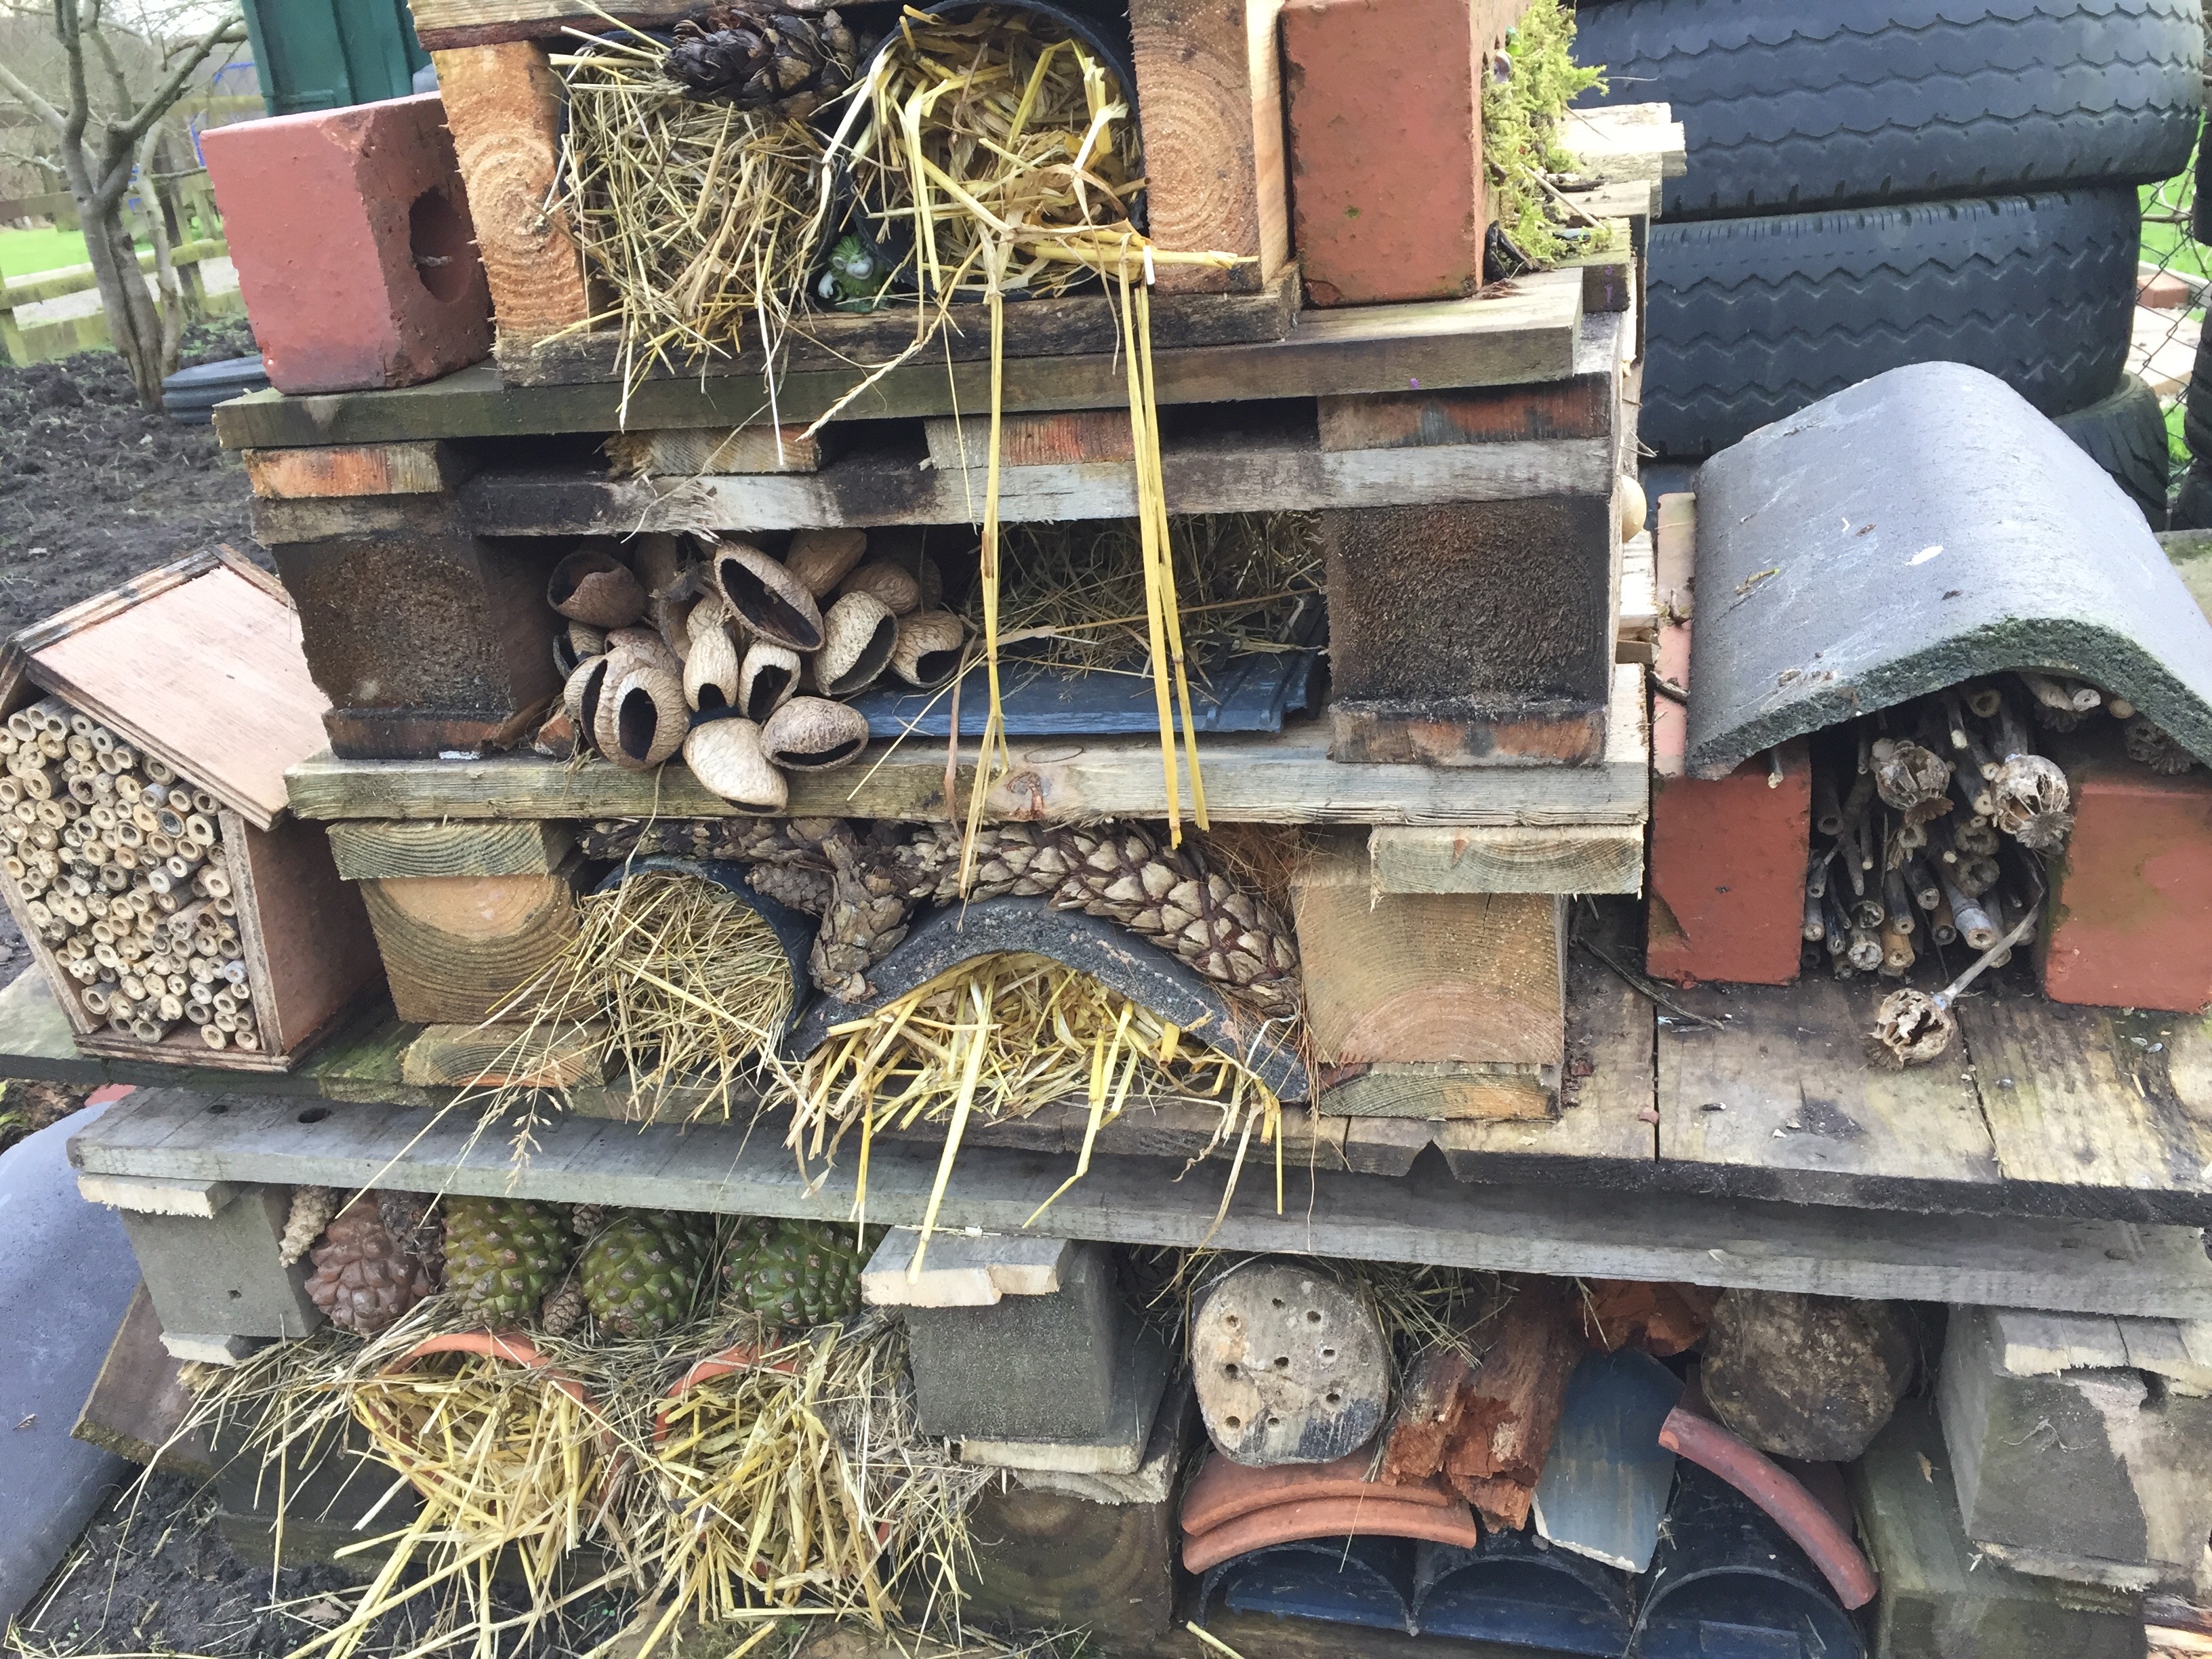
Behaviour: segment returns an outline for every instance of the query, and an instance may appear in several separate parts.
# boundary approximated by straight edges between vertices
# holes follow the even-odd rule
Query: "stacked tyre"
[[[1663,217],[1650,231],[1642,440],[1663,456],[1697,459],[1856,380],[1917,361],[1962,361],[1997,374],[2068,429],[2164,525],[2166,446],[2156,398],[2126,371],[2142,235],[2136,185],[2172,176],[2187,163],[2197,130],[2203,32],[2200,0],[1580,0],[1577,58],[1608,67],[1610,92],[1584,102],[1668,101],[1687,131],[1688,173],[1666,185]]]

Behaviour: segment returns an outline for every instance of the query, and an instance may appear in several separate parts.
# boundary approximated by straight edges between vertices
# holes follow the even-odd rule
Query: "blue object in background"
[[[414,77],[430,60],[416,40],[405,0],[242,0],[263,100],[271,116],[333,108],[408,96],[415,90]]]

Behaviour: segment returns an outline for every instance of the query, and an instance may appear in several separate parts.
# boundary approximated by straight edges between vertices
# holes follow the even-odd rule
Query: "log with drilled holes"
[[[1247,1261],[1214,1280],[1201,1294],[1191,1324],[1190,1349],[1197,1397],[1206,1431],[1225,1457],[1249,1466],[1329,1462],[1364,1445],[1380,1425],[1389,1404],[1389,1349],[1376,1315],[1318,1262],[1293,1258]]]

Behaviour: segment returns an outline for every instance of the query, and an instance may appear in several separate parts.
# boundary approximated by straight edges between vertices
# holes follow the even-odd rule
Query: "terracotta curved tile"
[[[1306,1539],[1352,1535],[1405,1537],[1474,1548],[1481,1537],[1471,1511],[1463,1501],[1444,1507],[1370,1498],[1336,1498],[1272,1504],[1184,1540],[1182,1562],[1187,1571],[1198,1574],[1219,1563],[1268,1546]]]
[[[1238,1464],[1216,1452],[1211,1453],[1183,1497],[1179,1522],[1187,1534],[1198,1534],[1257,1510],[1293,1502],[1338,1498],[1389,1501],[1442,1509],[1459,1502],[1437,1478],[1413,1486],[1369,1482],[1364,1477],[1373,1457],[1367,1449],[1327,1463],[1250,1468]]]
[[[1802,1483],[1729,1430],[1678,1406],[1660,1429],[1660,1443],[1728,1482],[1765,1511],[1800,1546],[1826,1579],[1846,1609],[1856,1609],[1874,1598],[1879,1586],[1874,1571],[1847,1531]]]

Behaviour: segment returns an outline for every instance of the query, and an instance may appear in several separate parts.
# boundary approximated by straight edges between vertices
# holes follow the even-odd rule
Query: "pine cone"
[[[2195,764],[2193,757],[2168,732],[2140,714],[2128,720],[2124,735],[2125,749],[2130,758],[2162,774],[2172,775],[2187,772]]]
[[[686,819],[621,819],[597,821],[585,827],[578,841],[586,858],[620,861],[634,854],[749,861],[828,870],[818,845],[823,838],[845,828],[845,821],[838,818],[793,819],[734,817]]]
[[[309,1296],[334,1325],[367,1335],[384,1329],[436,1288],[427,1263],[386,1229],[374,1194],[355,1200],[332,1221],[311,1254],[316,1269],[306,1285]]]
[[[280,1249],[280,1262],[288,1267],[303,1259],[337,1212],[337,1197],[331,1188],[323,1186],[305,1186],[294,1188]]]
[[[586,1242],[605,1225],[609,1212],[606,1205],[583,1201],[570,1206],[570,1226],[580,1243]]]
[[[749,872],[748,882],[753,890],[796,910],[819,916],[829,908],[833,895],[834,879],[828,872],[800,866],[755,863]]]
[[[435,1286],[442,1286],[444,1275],[444,1223],[434,1209],[435,1199],[430,1194],[386,1190],[378,1194],[379,1215],[385,1227],[403,1246],[422,1261]]]
[[[1114,921],[1170,951],[1204,976],[1242,995],[1268,1018],[1295,1014],[1298,998],[1297,959],[1292,932],[1264,902],[1203,866],[1194,844],[1172,851],[1161,848],[1151,832],[1132,823],[1079,827],[1011,823],[985,827],[979,840],[971,896],[1043,896],[1054,905]],[[946,903],[959,896],[960,830],[935,824],[921,830],[895,859],[905,896]]]
[[[588,1311],[581,1289],[571,1280],[548,1295],[541,1306],[541,1324],[546,1334],[556,1338],[568,1337],[582,1327]]]
[[[871,850],[848,831],[826,838],[821,845],[832,866],[831,890],[809,963],[811,976],[818,988],[841,1000],[855,1001],[872,994],[866,973],[905,937],[912,902],[903,895],[895,867],[895,852]]]
[[[663,73],[693,100],[728,102],[742,109],[775,109],[800,118],[851,83],[858,60],[858,44],[835,9],[810,13],[786,9],[769,0],[732,0],[711,9],[702,20],[678,24],[676,44],[663,60]]]

